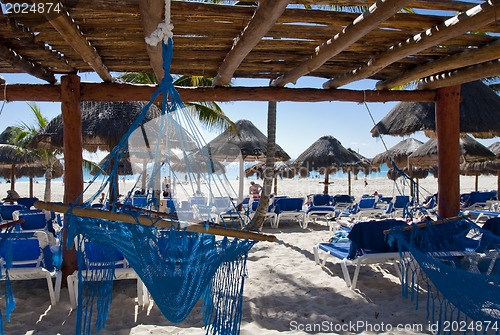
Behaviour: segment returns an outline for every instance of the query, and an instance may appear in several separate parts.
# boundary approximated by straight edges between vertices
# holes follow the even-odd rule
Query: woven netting
[[[402,256],[403,272],[403,295],[415,301],[418,308],[422,303],[419,299],[420,294],[427,294],[425,302],[430,322],[437,325],[437,333],[455,330],[450,327],[459,327],[465,332],[488,331],[496,334],[500,325],[500,238],[490,231],[482,229],[471,221],[465,218],[435,224],[428,223],[425,227],[408,230],[395,229],[390,233],[397,241]]]

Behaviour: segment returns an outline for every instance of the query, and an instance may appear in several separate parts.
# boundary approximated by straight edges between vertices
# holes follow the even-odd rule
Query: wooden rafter
[[[399,60],[440,43],[447,40],[496,21],[497,17],[496,10],[500,6],[500,2],[493,3],[489,1],[471,9],[466,12],[447,20],[441,24],[416,35],[412,38],[393,46],[383,53],[374,57],[365,65],[343,75],[341,75],[324,83],[323,88],[336,88],[361,79],[367,78],[378,72],[387,66]]]
[[[483,47],[475,49],[470,49],[463,52],[418,66],[411,70],[407,71],[396,77],[383,81],[377,82],[376,89],[389,89],[403,85],[415,80],[429,76],[437,73],[482,63],[497,59],[500,57],[500,39],[499,39]]]
[[[52,84],[57,81],[53,73],[45,68],[26,59],[8,47],[0,43],[0,59],[10,64],[11,66],[20,71],[31,75],[46,81]]]
[[[106,83],[114,80],[112,76],[103,62],[100,56],[96,50],[85,37],[81,31],[75,23],[69,16],[65,9],[63,7],[62,10],[58,12],[54,11],[45,11],[43,14],[48,21],[59,33],[63,38],[82,58],[85,62],[89,64],[92,68]],[[46,3],[42,0],[30,0],[35,5]]]
[[[500,59],[497,60],[461,69],[447,73],[434,76],[420,80],[417,89],[433,89],[457,85],[464,83],[489,77],[500,76]]]
[[[405,6],[411,0],[379,0],[369,8],[366,12],[362,14],[351,24],[326,42],[317,47],[312,56],[290,71],[282,75],[272,82],[272,86],[283,86],[290,82],[295,83],[297,79],[317,69],[327,61],[346,49],[373,29],[376,29],[379,24],[394,15],[399,10]]]
[[[409,8],[427,9],[436,10],[441,10],[458,11],[460,12],[465,11],[478,4],[473,2],[444,0],[412,0],[408,5]],[[369,6],[374,2],[371,0],[319,0],[302,0],[300,1],[296,1],[297,3],[301,3],[313,5],[326,5],[349,6]]]
[[[199,102],[208,101],[281,101],[302,102],[347,101],[360,103],[365,102],[414,101],[430,102],[435,100],[435,91],[394,91],[390,90],[382,91],[361,91],[341,89],[335,90],[286,88],[280,87],[198,87],[194,88],[176,87],[181,99],[186,102],[195,101]],[[156,90],[156,86],[112,83],[80,83],[80,89],[81,101],[148,101]],[[6,91],[6,101],[61,101],[60,87],[55,85],[12,84],[7,87],[0,85],[0,92]]]
[[[213,82],[214,86],[221,86],[229,84],[234,72],[243,60],[272,27],[287,7],[290,0],[262,0],[259,4],[252,18],[235,42],[223,61]]]
[[[141,19],[144,33],[144,37],[149,37],[154,32],[158,25],[158,24],[162,22],[163,12],[163,1],[147,0],[139,0],[139,6],[141,14]],[[161,81],[164,75],[164,71],[162,65],[162,49],[161,45],[153,46],[149,45],[144,42],[146,44],[146,48],[149,58],[151,67],[156,76],[158,81]]]

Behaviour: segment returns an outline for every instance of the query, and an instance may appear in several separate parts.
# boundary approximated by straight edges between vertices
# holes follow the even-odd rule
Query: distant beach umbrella
[[[477,138],[491,138],[496,136],[500,136],[500,97],[486,85],[479,81],[472,82],[461,84],[460,122],[460,132],[470,134]],[[431,102],[402,102],[397,105],[379,122],[371,130],[372,136],[377,137],[383,134],[398,136],[408,135],[418,131],[423,130],[428,137],[435,138],[435,103]]]
[[[239,160],[240,165],[239,182],[239,190],[238,195],[241,199],[243,196],[243,181],[245,176],[244,171],[244,161],[265,161],[267,153],[267,138],[250,120],[238,120],[235,124],[239,134],[236,134],[228,129],[208,143],[209,151],[211,156],[220,161],[229,160],[234,161]],[[288,161],[290,157],[280,146],[276,144],[275,157],[277,161]]]
[[[332,136],[323,136],[315,142],[308,148],[293,162],[292,166],[298,170],[301,177],[307,177],[311,171],[316,171],[321,174],[325,174],[324,189],[324,193],[328,194],[329,174],[343,169],[347,170],[362,166],[363,162],[358,154],[343,147],[339,141]]]
[[[9,126],[1,133],[0,134],[0,144],[9,144],[13,134],[13,131],[15,127],[11,126]]]
[[[95,152],[99,149],[105,151],[111,151],[119,142],[123,136],[130,128],[140,114],[147,102],[102,102],[84,101],[81,103],[82,121],[82,131],[83,149],[91,152]],[[31,143],[33,147],[44,148],[63,148],[63,124],[62,115],[59,115],[47,124],[35,137]],[[145,123],[160,116],[161,112],[155,105],[152,105],[149,110],[144,122]]]
[[[494,153],[496,157],[495,159],[481,162],[466,163],[462,163],[460,166],[461,173],[468,175],[472,175],[476,176],[475,186],[475,190],[478,191],[478,176],[492,174],[497,175],[497,190],[500,191],[500,142],[496,142],[487,147]]]
[[[274,171],[273,175],[274,181],[274,194],[277,195],[277,177],[279,176],[282,178],[293,178],[297,174],[295,169],[292,168],[290,162],[285,162],[279,161],[274,163]],[[258,178],[263,179],[264,171],[265,171],[266,163],[264,162],[260,162],[251,166],[245,170],[246,177],[250,177],[256,173]]]
[[[0,166],[2,167],[9,168],[11,172],[10,180],[11,184],[11,190],[15,190],[16,166],[21,165],[38,164],[38,157],[32,151],[8,144],[0,144]]]
[[[425,168],[413,167],[413,178],[418,179],[422,179],[427,177],[429,173],[429,169]],[[399,171],[395,170],[392,168],[390,168],[387,173],[387,177],[392,180],[394,180],[400,177],[401,177],[401,173]],[[402,170],[404,174],[409,175],[410,173],[409,168],[405,166]]]
[[[460,138],[460,163],[469,162],[477,162],[497,159],[494,153],[471,137],[467,135]],[[438,161],[437,143],[437,139],[430,139],[416,150],[414,153],[409,156],[409,160],[413,165],[421,167],[430,167],[436,165]]]

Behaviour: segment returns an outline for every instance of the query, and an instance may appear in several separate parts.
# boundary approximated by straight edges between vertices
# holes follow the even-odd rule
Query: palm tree
[[[237,132],[235,125],[224,113],[218,104],[215,102],[187,103],[184,104],[189,107],[189,111],[209,130],[215,129],[220,130],[231,129],[235,132]],[[155,85],[159,83],[154,73],[142,73],[130,72],[119,76],[119,78],[129,83],[144,84],[150,84]],[[212,86],[213,79],[201,76],[179,76],[173,83],[174,85],[179,86],[195,87],[202,86]]]
[[[13,127],[10,143],[22,148],[28,148],[30,143],[33,138],[48,122],[43,116],[37,105],[28,103],[29,106],[35,117],[36,121],[35,125],[30,125],[24,122],[17,126]],[[49,202],[51,201],[51,183],[53,170],[55,165],[59,160],[58,156],[61,154],[61,150],[56,148],[50,149],[40,149],[30,150],[38,156],[42,164],[46,168],[45,177],[45,182],[44,201]],[[84,159],[83,164],[84,169],[90,170],[96,166],[95,163],[85,160]]]
[[[24,122],[23,122],[18,126],[14,126],[11,139],[11,143],[22,148],[27,148],[29,143],[39,130],[43,128],[48,122],[43,116],[37,105],[28,103],[28,104],[36,119],[36,125],[32,126]],[[61,153],[59,149],[46,149],[42,150],[38,149],[37,150],[33,150],[39,158],[46,170],[45,177],[45,184],[44,201],[51,201],[51,185],[52,173],[55,163],[60,160],[56,157]]]

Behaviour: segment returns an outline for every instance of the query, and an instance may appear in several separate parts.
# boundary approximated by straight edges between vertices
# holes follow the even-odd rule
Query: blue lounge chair
[[[35,202],[39,200],[38,198],[34,197],[30,198],[26,197],[21,197],[17,199],[17,203],[20,205],[22,205],[29,209],[33,206]]]
[[[51,254],[48,233],[41,231],[35,233],[11,233],[0,249],[0,263],[2,274],[2,278],[5,279],[7,270],[10,280],[46,279],[48,288],[51,305],[55,305],[59,301],[61,282],[61,272],[55,269]],[[55,284],[51,281],[55,278]]]
[[[361,265],[366,264],[374,264],[384,262],[389,262],[393,263],[397,274],[401,280],[401,272],[398,263],[400,256],[396,244],[391,245],[386,241],[387,236],[383,234],[383,231],[398,226],[406,225],[405,221],[390,219],[383,220],[362,221],[355,224],[352,228],[348,236],[350,242],[346,243],[319,243],[313,247],[316,264],[324,266],[326,262],[326,256],[332,256],[341,260],[341,267],[346,285],[355,290]],[[355,272],[352,281],[348,270],[347,265],[355,265]],[[325,256],[321,262],[320,255],[320,250]]]
[[[307,228],[308,222],[312,220],[315,224],[317,219],[321,219],[327,221],[336,217],[336,212],[332,202],[332,198],[327,194],[316,194],[312,195],[309,195],[308,198],[310,206],[305,213],[306,215],[303,224],[303,228]]]
[[[302,209],[304,201],[304,198],[282,198],[276,200],[274,208],[274,215],[275,217],[271,224],[273,228],[278,228],[279,221],[283,219],[293,219],[298,221],[300,227],[304,227],[305,213]]]
[[[8,204],[4,203],[4,204],[0,206],[0,213],[2,220],[6,220],[10,221],[14,219],[12,215],[14,211],[19,211],[28,209],[25,207],[27,206],[16,204]]]

